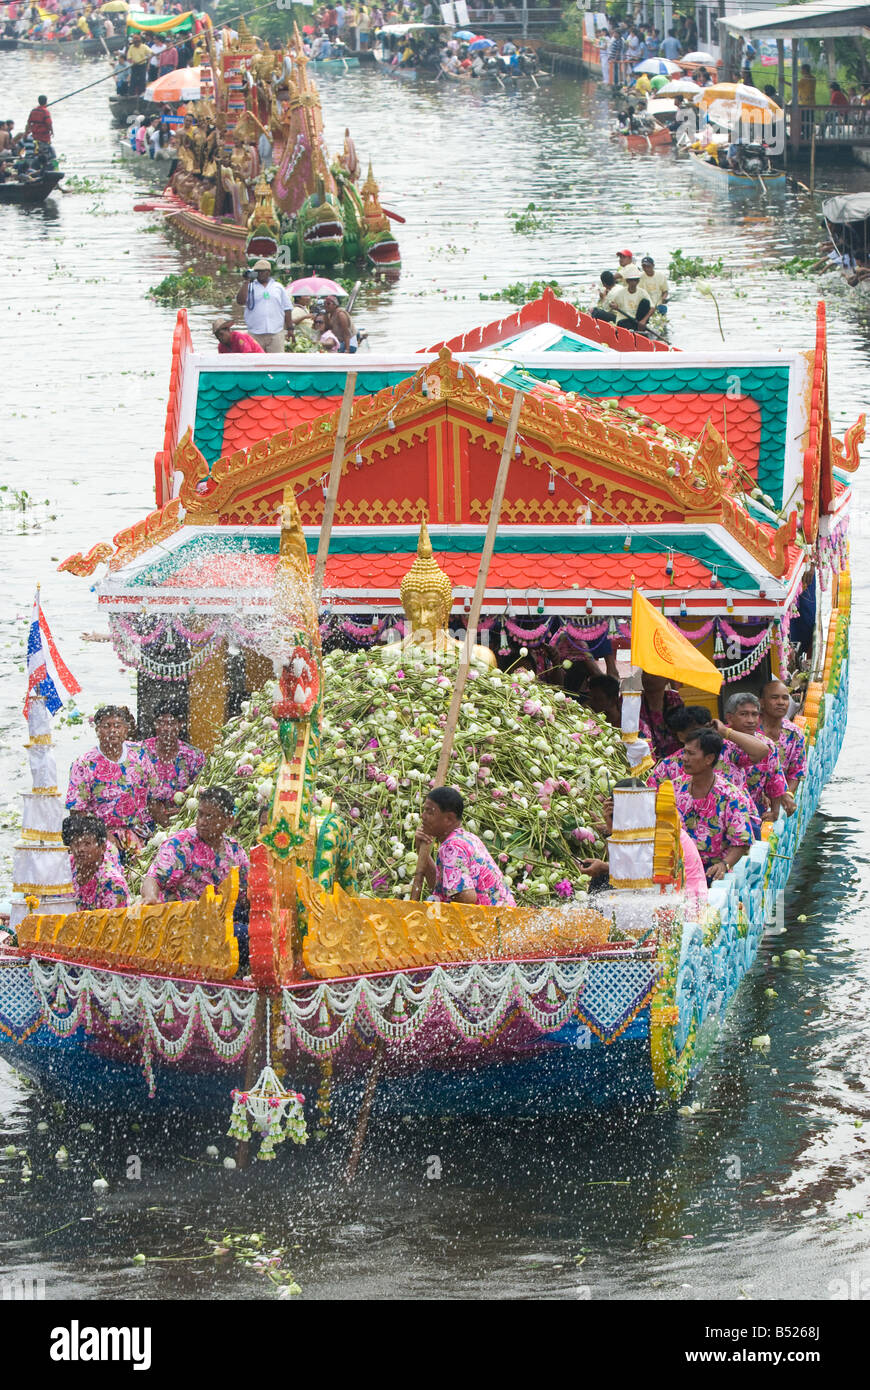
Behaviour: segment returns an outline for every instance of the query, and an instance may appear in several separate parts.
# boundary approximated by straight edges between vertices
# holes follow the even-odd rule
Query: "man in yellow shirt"
[[[801,70],[801,76],[798,83],[798,102],[800,106],[816,106],[816,79],[809,64],[803,64]]]
[[[649,77],[645,72],[641,72],[638,76],[634,84],[634,91],[641,94],[645,97],[649,97],[652,90],[651,82]]]
[[[145,90],[148,67],[151,59],[150,49],[141,36],[135,35],[126,52],[126,61],[131,65],[129,90],[131,95],[140,95]]]

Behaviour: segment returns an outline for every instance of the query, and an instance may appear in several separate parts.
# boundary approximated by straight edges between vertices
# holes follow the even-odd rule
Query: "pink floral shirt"
[[[703,798],[695,799],[692,794],[691,782],[688,778],[675,788],[676,802],[687,832],[695,842],[706,871],[730,849],[750,845],[752,837],[739,790],[716,771],[711,789]]]
[[[683,749],[679,752],[663,759],[650,770],[647,779],[648,786],[657,788],[665,780],[669,780],[673,783],[676,793],[679,787],[689,780],[683,766]],[[730,784],[747,819],[751,824],[755,838],[759,837],[760,815],[756,806],[742,783],[732,776],[730,767],[722,767],[722,758],[714,771]]]
[[[436,857],[436,878],[433,897],[441,901],[449,901],[459,893],[470,890],[476,892],[478,904],[515,906],[515,900],[484,843],[477,835],[458,827],[450,833],[439,847]]]
[[[110,831],[127,830],[144,839],[151,833],[153,823],[148,810],[148,794],[156,789],[157,775],[150,756],[140,745],[125,743],[120,762],[113,762],[96,747],[72,763],[66,802],[67,810],[85,812],[97,815]]]
[[[78,877],[74,857],[70,856],[77,908],[82,911],[108,909],[125,906],[130,902],[130,894],[115,847],[107,842],[102,860],[92,878],[83,882]]]
[[[766,758],[755,764],[750,757],[729,740],[725,741],[718,769],[734,783],[744,787],[761,816],[767,810],[767,802],[783,796],[788,791],[777,750],[771,741],[758,732],[757,737],[763,738],[770,750]]]
[[[801,779],[806,774],[806,740],[804,734],[796,724],[787,718],[783,720],[782,728],[777,744],[777,748],[784,777],[788,781]]]
[[[163,762],[158,759],[156,748],[156,738],[146,739],[143,745],[151,757],[157,776],[162,800],[171,800],[176,791],[183,791],[195,781],[205,762],[205,753],[194,747],[179,740],[177,753],[173,762]]]
[[[208,885],[216,887],[225,880],[232,868],[239,868],[239,899],[246,897],[249,857],[238,841],[229,835],[223,837],[221,848],[218,853],[198,837],[195,827],[168,837],[161,846],[148,873],[157,880],[164,901],[187,901],[199,898]]]

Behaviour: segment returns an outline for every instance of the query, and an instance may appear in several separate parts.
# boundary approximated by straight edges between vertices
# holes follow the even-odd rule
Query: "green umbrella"
[[[664,75],[659,75],[651,78],[651,86],[654,91],[659,91],[661,87],[667,85],[670,79]]]

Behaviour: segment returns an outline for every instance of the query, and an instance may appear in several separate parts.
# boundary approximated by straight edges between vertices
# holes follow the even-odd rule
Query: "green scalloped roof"
[[[565,368],[538,367],[534,368],[514,367],[502,379],[501,383],[527,390],[530,378],[557,381],[566,390],[591,398],[690,393],[695,396],[703,392],[733,393],[736,382],[743,396],[750,396],[758,405],[762,414],[757,477],[759,485],[778,505],[782,506],[790,366],[739,366],[735,364],[704,368],[672,365],[668,358],[668,369],[634,368],[624,365],[608,367],[603,357],[601,368],[593,372],[574,372]]]
[[[237,401],[249,397],[276,396],[307,396],[316,395],[341,397],[345,387],[346,374],[342,372],[313,372],[304,374],[289,370],[285,372],[199,372],[193,439],[209,465],[221,458],[225,418],[229,410]],[[374,394],[388,386],[394,386],[408,379],[410,371],[379,371],[359,372],[355,388],[355,397]]]

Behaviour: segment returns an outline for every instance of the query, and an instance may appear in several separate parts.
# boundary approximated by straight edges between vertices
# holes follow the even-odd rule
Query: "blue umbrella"
[[[463,41],[469,41],[474,39],[477,37],[473,32],[464,30],[462,31],[456,31],[453,37]]]
[[[665,75],[669,76],[681,71],[680,64],[656,57],[647,59],[635,65],[632,71],[636,73],[646,73],[650,75]]]
[[[497,47],[495,42],[486,38],[481,38],[469,44],[469,51],[472,52],[491,47]]]

